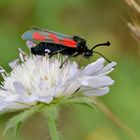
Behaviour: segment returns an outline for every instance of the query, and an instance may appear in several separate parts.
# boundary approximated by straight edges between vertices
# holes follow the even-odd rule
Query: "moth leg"
[[[78,65],[79,65],[83,57],[83,54],[81,54],[79,59],[78,60]]]
[[[75,52],[75,53],[67,57],[64,61],[60,66],[59,68],[63,68],[62,67],[68,60],[70,58],[78,54],[78,52]]]
[[[74,92],[74,93],[78,92],[80,89],[80,87]]]
[[[63,63],[66,63],[70,57],[67,57],[62,64],[61,64],[59,68],[63,68],[61,67],[65,64]]]
[[[64,48],[62,49],[49,54],[49,58],[50,58],[54,55],[60,53],[66,49],[68,48]]]

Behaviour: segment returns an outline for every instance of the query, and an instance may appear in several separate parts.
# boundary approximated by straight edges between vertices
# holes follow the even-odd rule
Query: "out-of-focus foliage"
[[[91,47],[97,43],[104,42],[108,40],[112,43],[111,47],[106,47],[98,48],[98,51],[104,54],[108,58],[117,62],[118,64],[115,71],[112,74],[113,79],[116,81],[115,85],[111,87],[111,92],[107,95],[100,98],[112,111],[117,116],[133,131],[140,137],[140,113],[139,109],[140,103],[140,58],[138,51],[139,46],[130,34],[130,32],[123,19],[126,19],[131,11],[123,0],[63,0],[59,1],[53,0],[30,0],[32,1],[24,0],[0,0],[0,65],[4,67],[9,71],[8,63],[18,57],[18,49],[19,47],[28,52],[25,43],[21,38],[21,35],[32,26],[38,26],[42,28],[46,28],[63,33],[73,35],[79,35],[87,40],[89,47]],[[74,111],[69,107],[64,108],[61,112],[59,123],[60,129],[63,135],[62,139],[77,140],[131,140],[128,134],[118,127],[112,122],[101,112],[97,108],[97,111],[81,106],[76,106]],[[2,136],[3,127],[6,119],[12,114],[8,114],[0,119],[1,124],[0,131],[0,140],[46,140],[50,139],[46,124],[44,122],[43,118],[38,115],[27,121],[20,134],[16,137],[13,136],[12,132],[5,136]],[[96,55],[88,61],[84,59],[82,65],[94,60],[97,56]]]
[[[133,36],[139,44],[140,42],[140,0],[135,1],[137,0],[125,0],[132,12],[130,13],[133,13],[133,16],[131,16],[131,22],[130,20],[127,24]],[[140,54],[140,47],[139,49],[139,56]]]

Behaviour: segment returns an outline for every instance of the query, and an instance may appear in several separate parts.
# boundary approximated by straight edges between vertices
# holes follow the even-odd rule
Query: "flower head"
[[[44,103],[49,104],[55,99],[61,97],[70,97],[76,95],[76,91],[82,91],[84,96],[100,96],[105,94],[109,92],[109,86],[113,84],[114,82],[107,74],[111,72],[116,64],[117,63],[113,62],[104,67],[104,62],[105,62],[104,58],[100,58],[96,61],[82,68],[78,68],[78,64],[75,62],[66,61],[61,69],[60,66],[64,60],[55,58],[56,57],[49,58],[45,56],[28,56],[20,50],[20,57],[22,61],[21,64],[18,59],[14,61],[9,64],[12,69],[11,73],[9,75],[2,67],[0,71],[4,80],[1,85],[0,94],[0,111],[16,110],[20,109],[29,108],[34,105],[40,102]]]

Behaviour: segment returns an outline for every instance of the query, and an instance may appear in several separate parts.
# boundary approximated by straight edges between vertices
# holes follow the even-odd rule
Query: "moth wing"
[[[74,41],[72,36],[65,35],[60,33],[54,32],[50,30],[37,28],[38,27],[33,27],[32,29],[26,32],[22,35],[22,39],[25,40],[32,41],[36,43],[41,42],[45,42],[50,43],[63,45],[69,47],[76,48],[77,46],[75,45],[77,45],[76,41]]]

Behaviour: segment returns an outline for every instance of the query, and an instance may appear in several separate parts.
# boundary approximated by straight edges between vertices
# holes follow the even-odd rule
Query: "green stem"
[[[50,132],[50,133],[52,140],[59,140],[59,134],[57,130],[56,124],[56,120],[52,117],[52,119],[49,115],[48,118],[48,125]]]

